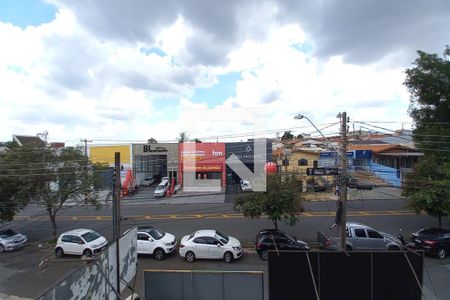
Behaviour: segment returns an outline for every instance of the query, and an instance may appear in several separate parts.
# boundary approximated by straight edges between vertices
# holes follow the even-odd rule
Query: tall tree
[[[285,131],[282,136],[281,139],[282,140],[289,140],[294,138],[294,136],[290,130],[289,131]]]
[[[44,146],[39,146],[35,145],[34,147],[13,147],[6,151],[1,159],[2,169],[1,176],[8,179],[12,185],[14,185],[19,188],[5,196],[5,199],[16,204],[16,210],[22,208],[31,201],[44,205],[46,209],[53,228],[53,237],[56,239],[57,228],[56,217],[58,213],[69,201],[74,204],[97,204],[97,199],[98,195],[94,188],[94,184],[96,181],[97,175],[88,159],[78,150],[70,147],[59,150],[52,149]],[[14,215],[13,211],[9,211],[6,219],[11,219]]]
[[[414,122],[415,128],[413,132],[413,138],[418,148],[424,152],[424,157],[414,168],[412,173],[407,174],[402,194],[409,197],[409,206],[419,212],[423,210],[429,214],[438,218],[439,227],[441,224],[441,216],[450,215],[450,126],[450,47],[446,46],[442,58],[437,54],[430,54],[418,50],[418,57],[414,63],[414,67],[406,70],[406,77],[405,84],[411,95],[411,100],[409,108],[409,113]]]
[[[236,210],[244,214],[245,217],[258,218],[262,215],[268,216],[266,217],[273,222],[275,228],[278,229],[279,222],[283,222],[291,226],[295,225],[298,220],[297,216],[298,212],[303,211],[302,204],[303,199],[300,192],[301,190],[297,180],[292,176],[281,177],[280,175],[275,174],[267,176],[267,191],[263,192],[250,192],[239,198],[235,202],[235,210]]]
[[[180,143],[187,142],[188,140],[188,136],[187,132],[183,131],[182,130],[179,134],[178,141]]]

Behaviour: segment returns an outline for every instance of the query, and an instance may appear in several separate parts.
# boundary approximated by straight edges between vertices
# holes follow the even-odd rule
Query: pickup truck
[[[352,222],[347,222],[346,227],[346,250],[348,251],[352,250],[361,251],[386,251],[399,250],[403,249],[403,244],[399,239],[389,234],[378,231],[364,224]],[[334,250],[332,251],[340,250],[339,241],[339,237],[330,237],[318,230],[317,234],[320,247],[327,250]]]

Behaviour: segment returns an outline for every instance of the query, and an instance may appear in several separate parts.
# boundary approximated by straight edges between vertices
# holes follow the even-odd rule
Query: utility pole
[[[343,251],[346,249],[346,213],[347,191],[347,182],[348,178],[347,173],[347,158],[346,154],[347,150],[347,116],[346,112],[342,112],[344,113],[339,113],[341,129],[340,136],[341,134],[341,147],[340,149],[341,153],[340,157],[341,163],[340,182],[340,186],[339,190],[340,194],[340,202],[341,212],[339,228],[340,232],[340,245]]]
[[[119,240],[121,235],[120,226],[121,217],[120,204],[120,192],[121,188],[120,171],[121,166],[120,159],[120,152],[115,152],[115,163],[114,174],[113,197],[113,217],[112,215],[113,223],[113,240],[115,241],[116,249],[116,272],[117,281],[116,283],[117,291],[120,295],[120,267],[119,244]]]
[[[87,143],[89,142],[93,142],[92,140],[86,139],[80,139],[80,142],[84,142],[84,150],[86,158],[88,156]]]

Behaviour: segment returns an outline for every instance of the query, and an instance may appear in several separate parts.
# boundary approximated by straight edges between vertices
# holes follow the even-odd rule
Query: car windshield
[[[218,231],[216,231],[216,233],[215,237],[219,240],[224,244],[227,244],[229,240],[229,237],[226,235]]]
[[[153,228],[149,230],[148,233],[149,234],[151,235],[153,239],[158,240],[165,236],[165,232],[162,231],[156,228]]]
[[[152,178],[148,178],[148,177],[143,180],[145,181],[150,181],[151,179]]]
[[[163,185],[158,185],[156,189],[157,190],[164,190],[165,188],[165,186]]]
[[[89,231],[91,232],[88,232],[80,236],[87,242],[90,242],[95,240],[99,238],[100,236],[99,234],[93,231]]]
[[[6,229],[8,230],[0,231],[0,238],[7,238],[15,235],[18,234],[11,229]]]

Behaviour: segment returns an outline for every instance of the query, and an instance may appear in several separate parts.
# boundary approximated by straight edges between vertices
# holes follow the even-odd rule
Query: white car
[[[252,191],[252,187],[249,181],[247,180],[241,180],[240,182],[241,190],[245,192],[246,191]]]
[[[152,254],[156,260],[162,260],[166,255],[171,253],[175,248],[177,243],[174,235],[165,232],[157,228],[150,226],[144,227],[138,227],[137,234],[137,254]]]
[[[26,245],[28,241],[27,237],[24,235],[20,233],[18,233],[11,229],[2,229],[4,230],[0,230],[0,253],[6,251],[15,250],[20,248]]]
[[[199,230],[183,237],[180,243],[180,247],[179,252],[181,256],[185,258],[187,262],[192,262],[196,259],[222,259],[229,263],[236,259],[240,258],[243,254],[243,253],[240,241],[233,237],[226,235],[215,230]]]
[[[105,238],[96,232],[92,230],[88,229],[75,229],[61,234],[57,241],[55,248],[55,256],[59,258],[66,254],[77,255],[81,255],[85,256],[90,257],[99,253],[104,250],[108,246],[108,242]]]
[[[162,181],[156,188],[154,192],[154,197],[164,197],[166,193],[170,186],[168,181]]]
[[[147,177],[141,182],[141,186],[151,186],[155,181],[155,177],[153,176],[151,177]]]

